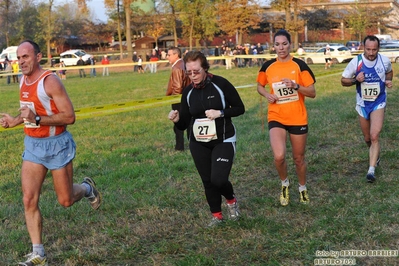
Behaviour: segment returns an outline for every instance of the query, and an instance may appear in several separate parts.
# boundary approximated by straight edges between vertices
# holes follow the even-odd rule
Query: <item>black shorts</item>
[[[330,58],[325,58],[325,62],[327,63],[333,60]]]
[[[282,124],[276,121],[270,121],[268,124],[268,126],[269,130],[275,127],[281,128],[285,129],[289,133],[294,135],[298,135],[307,134],[308,132],[308,125],[293,126],[285,125]]]

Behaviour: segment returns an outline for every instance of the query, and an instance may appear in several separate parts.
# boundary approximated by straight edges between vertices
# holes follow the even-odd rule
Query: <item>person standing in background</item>
[[[92,54],[88,61],[90,65],[94,66],[96,64],[96,61],[93,55]],[[92,77],[96,77],[96,68],[94,67],[92,69],[91,67],[90,76]]]
[[[102,76],[109,76],[109,72],[108,65],[110,64],[110,60],[109,60],[107,55],[104,55],[102,60],[101,63],[104,67],[103,66],[103,71]]]
[[[133,63],[137,63],[138,62],[138,58],[137,53],[135,50],[133,53],[132,59]],[[136,66],[135,64],[134,67],[133,71],[136,72],[137,72],[138,68],[137,64]]]
[[[157,71],[157,63],[155,62],[159,61],[159,57],[157,52],[158,51],[154,49],[153,48],[152,53],[150,57],[150,63],[151,61],[150,69],[151,73],[156,73]]]
[[[170,47],[167,52],[167,58],[172,68],[170,76],[166,93],[167,96],[171,95],[175,95],[182,94],[184,88],[188,86],[191,82],[188,76],[186,75],[184,63],[182,59],[182,54],[181,50],[177,47]],[[175,140],[176,140],[175,146],[175,150],[180,151],[184,151],[184,131],[179,129],[174,125]],[[180,110],[181,105],[180,103],[172,104],[172,110]]]
[[[84,77],[84,78],[86,77],[85,70],[83,69],[79,69],[79,74],[80,78]],[[82,58],[83,57],[79,57],[79,61],[78,59],[77,64],[79,66],[84,66],[85,64],[85,63]]]

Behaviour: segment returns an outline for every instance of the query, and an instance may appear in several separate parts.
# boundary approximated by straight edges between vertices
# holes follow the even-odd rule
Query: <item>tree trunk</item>
[[[125,7],[126,25],[125,33],[126,35],[126,42],[127,48],[128,58],[132,58],[133,52],[132,46],[131,27],[131,14],[130,1],[126,1]],[[121,59],[123,59],[122,57]]]

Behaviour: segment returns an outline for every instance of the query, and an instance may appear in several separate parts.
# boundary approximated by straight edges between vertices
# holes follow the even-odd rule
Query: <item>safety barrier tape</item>
[[[78,120],[109,115],[143,109],[158,107],[180,102],[181,95],[172,95],[170,96],[159,97],[133,101],[127,102],[102,105],[89,107],[83,107],[75,110],[76,119]],[[246,85],[236,86],[236,89],[248,88],[257,86],[257,84],[248,84]],[[15,129],[22,128],[22,125],[12,128],[5,129],[0,126],[0,132]],[[336,74],[342,72],[337,72],[335,73],[329,72],[328,75]]]

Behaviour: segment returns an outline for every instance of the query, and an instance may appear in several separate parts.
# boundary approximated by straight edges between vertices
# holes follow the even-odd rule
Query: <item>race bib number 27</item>
[[[209,142],[209,141],[217,139],[216,129],[215,120],[211,120],[207,118],[202,118],[204,119],[197,119],[194,121],[193,128],[193,133],[196,140],[200,142]]]

